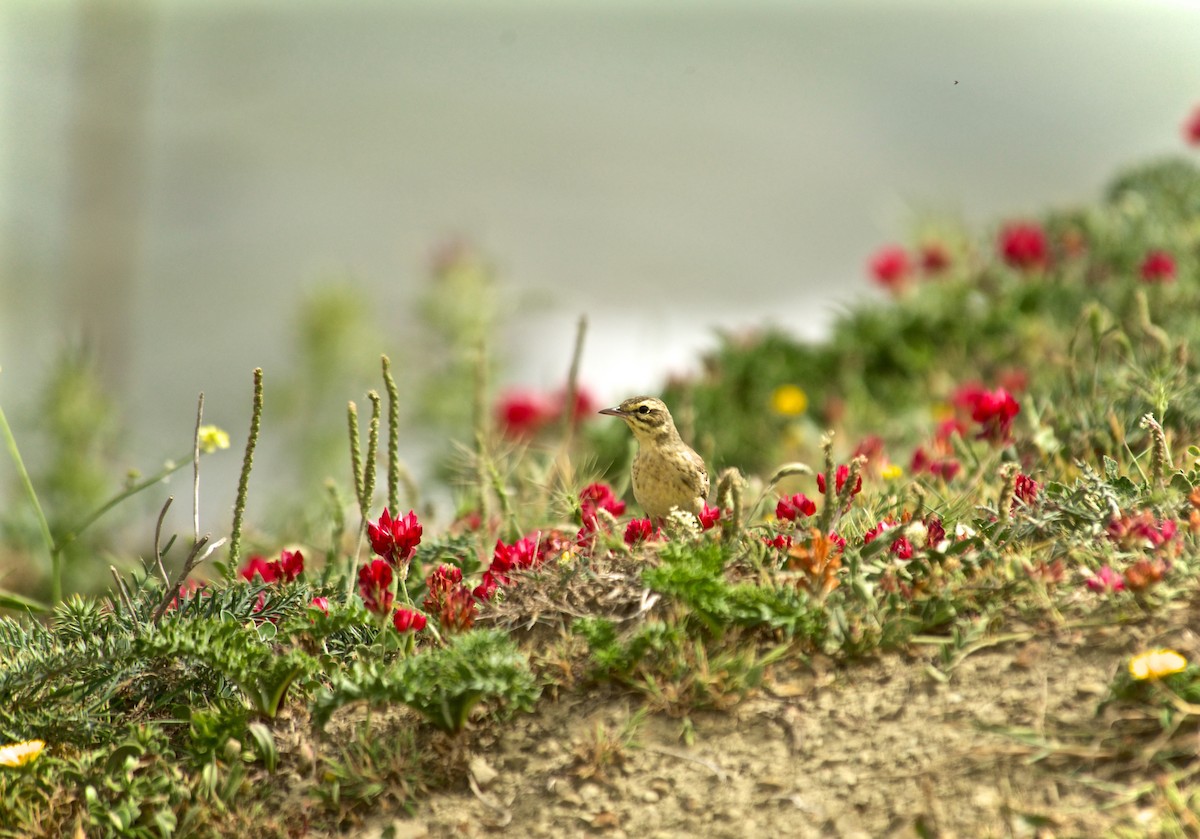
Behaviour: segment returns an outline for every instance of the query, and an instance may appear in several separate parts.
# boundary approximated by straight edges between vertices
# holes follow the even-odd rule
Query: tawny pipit
[[[638,450],[632,465],[632,486],[635,499],[651,519],[665,519],[675,507],[698,516],[702,512],[709,489],[709,478],[703,459],[681,439],[667,406],[659,399],[647,396],[638,396],[626,400],[616,407],[602,410],[598,413],[622,418],[632,431],[638,444]]]

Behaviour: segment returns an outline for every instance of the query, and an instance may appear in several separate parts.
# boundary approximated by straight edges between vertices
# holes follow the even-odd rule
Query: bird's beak
[[[604,415],[623,417],[624,415],[619,407],[601,409],[598,413]]]

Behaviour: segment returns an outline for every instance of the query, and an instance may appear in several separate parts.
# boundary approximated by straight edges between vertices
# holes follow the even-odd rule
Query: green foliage
[[[496,702],[505,710],[529,710],[539,693],[526,657],[504,632],[475,630],[451,638],[445,647],[432,649],[387,664],[378,660],[357,661],[331,679],[330,687],[318,696],[313,709],[314,723],[321,729],[338,708],[355,701],[375,704],[400,702],[411,707],[439,728],[453,733],[461,730],[473,708],[482,701]]]
[[[792,586],[726,582],[724,575],[725,567],[730,558],[730,549],[721,543],[709,541],[698,544],[669,543],[660,553],[661,564],[643,571],[643,580],[649,588],[675,599],[687,607],[689,615],[701,624],[706,632],[720,634],[726,627],[735,626],[746,628],[764,627],[781,631],[788,637],[799,635],[811,638],[819,637],[824,623],[820,610]]]

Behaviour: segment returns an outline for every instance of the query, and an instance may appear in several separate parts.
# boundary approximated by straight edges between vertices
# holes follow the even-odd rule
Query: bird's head
[[[670,412],[662,400],[649,396],[637,396],[625,400],[618,406],[601,410],[600,414],[619,417],[625,421],[638,440],[654,440],[666,435],[673,435],[677,433]]]

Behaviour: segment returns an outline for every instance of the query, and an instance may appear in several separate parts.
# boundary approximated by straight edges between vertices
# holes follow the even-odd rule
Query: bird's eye
[[[639,414],[644,415],[650,414],[651,410],[649,406],[643,404],[637,409]]]

